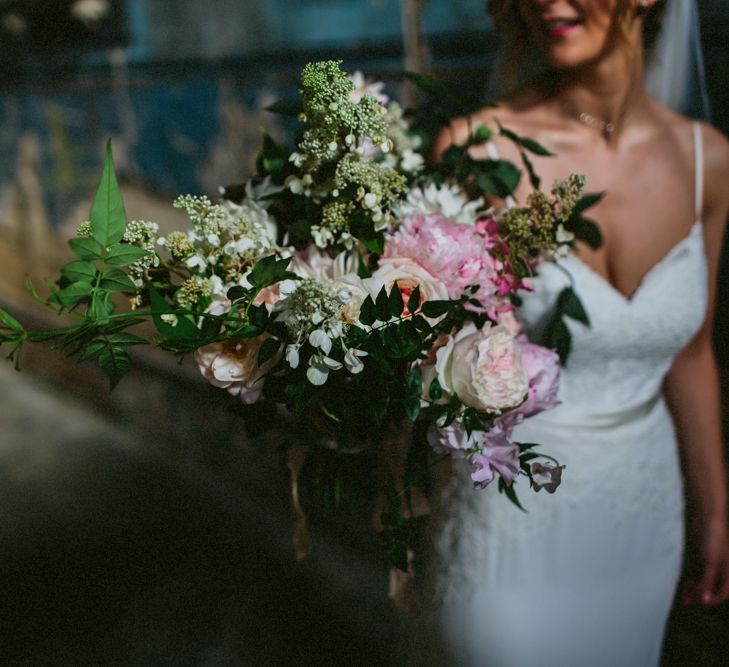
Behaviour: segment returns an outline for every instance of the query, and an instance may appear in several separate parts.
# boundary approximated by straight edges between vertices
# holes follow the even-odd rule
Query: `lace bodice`
[[[588,311],[590,326],[566,319],[573,340],[572,351],[560,379],[560,399],[564,405],[542,416],[545,420],[589,426],[608,426],[616,419],[623,421],[633,412],[648,409],[660,396],[662,381],[675,356],[691,339],[702,324],[707,305],[707,267],[704,249],[701,216],[703,193],[703,156],[700,125],[694,123],[695,171],[695,220],[686,236],[647,272],[631,296],[627,297],[573,254],[560,261],[561,268],[548,263],[541,267],[534,291],[524,299],[523,317],[527,330],[537,340],[561,290],[570,284],[569,274],[573,277],[575,290]]]
[[[647,272],[633,296],[627,298],[573,254],[559,262],[573,278],[575,291],[585,305],[591,326],[567,318],[566,322],[573,339],[572,351],[560,378],[560,400],[564,403],[553,411],[542,416],[543,420],[567,423],[576,419],[576,425],[594,426],[607,425],[615,419],[624,420],[631,411],[646,409],[659,398],[663,379],[675,355],[688,343],[702,323],[707,304],[707,269],[703,244],[702,224],[697,220],[686,237]],[[534,292],[524,299],[523,317],[527,331],[537,339],[561,290],[570,284],[569,277],[557,266],[546,264],[541,268]]]

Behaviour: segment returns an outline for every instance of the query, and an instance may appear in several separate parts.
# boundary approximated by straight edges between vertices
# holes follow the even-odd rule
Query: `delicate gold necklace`
[[[611,138],[615,131],[616,127],[614,123],[602,120],[591,115],[585,112],[581,112],[577,118],[582,123],[591,127],[597,128],[601,133],[605,139]]]

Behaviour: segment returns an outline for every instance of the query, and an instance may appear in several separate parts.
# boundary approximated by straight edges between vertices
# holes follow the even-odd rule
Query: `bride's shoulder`
[[[729,173],[729,142],[723,133],[708,123],[701,123],[704,150],[705,192],[705,204],[707,208],[707,216],[717,219],[723,229],[729,214],[729,188],[727,188],[727,177]]]
[[[688,119],[682,116],[675,115],[675,129],[684,139],[684,143],[689,145],[693,155],[694,137],[694,128],[698,126],[700,133],[701,153],[704,178],[704,204],[707,214],[711,217],[718,217],[723,225],[729,212],[729,190],[726,186],[727,176],[729,172],[729,140],[721,131],[707,122]]]
[[[695,128],[698,127],[701,152],[699,154],[702,160],[704,222],[723,228],[729,213],[729,190],[726,186],[727,175],[729,175],[729,140],[722,132],[707,122],[687,118],[656,103],[653,109],[658,112],[653,116],[657,126],[667,130],[668,134],[658,132],[660,137],[670,137],[670,143],[666,146],[676,148],[683,154],[690,169],[695,171],[697,167],[695,163],[696,151],[696,135]]]
[[[439,158],[450,145],[464,145],[479,127],[487,127],[493,131],[493,142],[501,156],[508,158],[518,157],[518,153],[511,142],[498,136],[499,127],[505,127],[521,135],[533,136],[534,132],[538,133],[544,128],[544,119],[535,103],[535,97],[528,91],[523,91],[518,94],[483,108],[467,116],[463,116],[452,119],[439,133],[434,143],[433,154]],[[514,156],[509,155],[513,152]]]

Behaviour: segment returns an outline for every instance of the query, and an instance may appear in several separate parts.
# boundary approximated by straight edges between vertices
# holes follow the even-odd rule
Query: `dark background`
[[[236,401],[202,382],[195,369],[152,354],[138,354],[136,369],[111,396],[99,374],[38,346],[27,356],[23,375],[0,366],[0,665],[404,665],[413,620],[395,611],[387,599],[387,568],[372,532],[350,529],[351,522],[315,522],[312,555],[294,563],[282,433],[247,438]],[[44,323],[17,290],[28,267],[39,280],[55,273],[63,258],[64,240],[84,216],[100,171],[103,143],[111,136],[129,215],[177,225],[169,201],[180,192],[215,193],[218,184],[243,180],[251,171],[262,124],[281,136],[283,128],[262,109],[278,96],[291,94],[303,64],[320,58],[342,58],[347,69],[362,69],[399,94],[403,64],[401,6],[397,0],[82,0],[78,1],[0,0],[0,301],[29,320]],[[423,0],[423,29],[428,69],[472,99],[480,99],[497,46],[481,0]],[[667,641],[666,665],[723,665],[729,652],[728,609],[687,609],[678,605]],[[701,0],[701,23],[714,123],[729,135],[729,1]],[[725,260],[717,319],[717,348],[724,375],[729,364],[729,267]]]

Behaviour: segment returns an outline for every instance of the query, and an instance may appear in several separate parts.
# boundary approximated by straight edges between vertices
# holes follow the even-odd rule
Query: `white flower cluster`
[[[285,249],[279,248],[276,243],[277,229],[275,222],[266,209],[265,202],[257,200],[275,190],[266,182],[256,187],[249,183],[246,190],[248,196],[239,204],[224,200],[220,203],[214,204],[206,197],[186,195],[176,199],[173,205],[186,211],[192,223],[192,229],[187,232],[174,232],[158,239],[157,243],[168,250],[174,260],[180,262],[199,279],[195,285],[190,285],[191,295],[211,296],[216,300],[224,300],[228,288],[234,285],[248,286],[246,278],[251,269],[259,259],[274,252],[286,253]]]
[[[307,377],[313,385],[322,385],[327,381],[329,373],[345,367],[352,375],[360,372],[365,368],[360,358],[366,355],[363,351],[347,347],[344,342],[345,332],[350,325],[356,325],[360,306],[367,293],[362,281],[354,274],[347,274],[341,277],[325,280],[307,278],[297,283],[291,280],[283,281],[280,286],[280,300],[272,307],[278,321],[286,325],[292,341],[286,347],[286,360],[291,368],[297,368],[300,362],[300,349],[307,344],[315,350],[309,358]],[[330,356],[334,346],[340,347],[343,353],[343,364]]]
[[[159,266],[159,257],[155,252],[155,245],[158,237],[159,227],[157,223],[138,220],[132,220],[127,225],[122,241],[139,247],[151,253],[143,258],[133,263],[129,266],[129,270],[130,278],[137,287],[141,288],[149,277],[148,274],[149,269]]]
[[[458,185],[438,185],[430,183],[424,187],[415,187],[410,190],[405,200],[396,206],[394,213],[397,219],[401,219],[414,214],[424,215],[439,214],[460,224],[473,225],[476,221],[485,211],[485,203],[483,198],[468,200]]]
[[[418,151],[423,143],[419,136],[411,132],[409,123],[404,117],[402,107],[395,101],[388,103],[385,119],[387,123],[387,135],[392,147],[390,151],[383,156],[383,161],[386,165],[410,174],[415,174],[424,168],[424,158]]]
[[[322,207],[321,220],[312,225],[311,232],[315,243],[323,249],[338,245],[351,249],[355,242],[350,231],[351,220],[363,214],[373,222],[377,232],[392,223],[390,208],[405,194],[406,182],[402,172],[417,170],[420,165],[401,110],[394,102],[386,109],[387,97],[381,92],[383,84],[367,82],[359,72],[348,78],[337,63],[325,63],[318,66],[308,66],[302,77],[305,106],[304,118],[309,124],[297,149],[288,158],[297,171],[287,177],[284,186],[294,194],[306,197]]]

